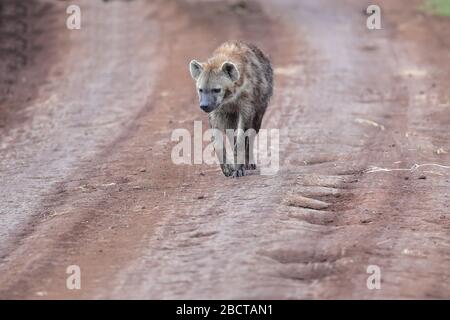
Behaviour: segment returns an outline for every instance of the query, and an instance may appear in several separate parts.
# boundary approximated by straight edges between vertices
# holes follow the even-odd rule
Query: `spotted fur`
[[[249,129],[254,129],[257,133],[260,129],[262,120],[273,91],[273,71],[269,60],[260,49],[253,45],[238,41],[229,41],[224,43],[215,50],[212,57],[202,64],[194,60],[190,64],[191,75],[196,82],[201,108],[209,113],[209,120],[210,126],[223,132],[227,129],[241,129],[245,132]],[[248,146],[252,145],[246,138],[238,134],[235,145],[235,151],[238,144],[246,143],[245,165],[236,162],[232,165],[222,164],[227,155],[221,155],[220,145],[216,146],[223,173],[227,176],[239,176],[244,175],[244,167],[254,169],[254,163],[249,163],[249,159],[253,158]]]

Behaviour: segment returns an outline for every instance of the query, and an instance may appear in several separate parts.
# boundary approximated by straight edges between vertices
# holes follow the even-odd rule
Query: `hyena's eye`
[[[221,89],[219,88],[215,88],[217,89],[212,89],[212,92],[215,93],[220,93],[221,91]]]
[[[203,91],[203,89],[199,89],[199,92],[202,93]]]

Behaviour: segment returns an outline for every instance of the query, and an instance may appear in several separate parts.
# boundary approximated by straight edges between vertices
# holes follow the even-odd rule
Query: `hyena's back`
[[[231,61],[236,64],[240,74],[240,78],[236,85],[241,92],[241,94],[237,101],[241,109],[254,109],[246,111],[253,114],[253,123],[249,126],[259,131],[262,119],[272,94],[273,88],[273,72],[270,61],[261,50],[254,45],[239,41],[229,41],[224,43],[215,50],[213,57],[210,62],[220,64],[224,61]]]

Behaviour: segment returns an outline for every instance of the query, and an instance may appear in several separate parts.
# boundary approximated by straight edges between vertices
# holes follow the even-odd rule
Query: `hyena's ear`
[[[222,70],[233,82],[239,80],[240,76],[239,72],[235,64],[231,62],[227,61],[223,63],[221,68]]]
[[[198,80],[197,79],[203,70],[203,66],[198,61],[194,60],[192,60],[189,65],[190,73],[193,79],[196,80]]]

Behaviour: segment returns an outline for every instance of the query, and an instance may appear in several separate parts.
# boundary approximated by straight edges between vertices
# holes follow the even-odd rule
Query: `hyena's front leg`
[[[213,133],[214,143],[214,148],[222,171],[225,176],[228,177],[232,175],[234,171],[232,165],[229,164],[229,160],[227,159],[227,155],[225,145],[225,137],[222,131],[218,129],[214,129]]]

